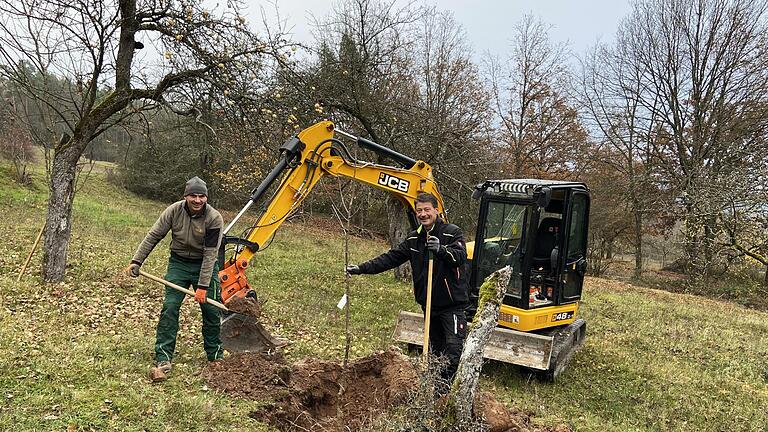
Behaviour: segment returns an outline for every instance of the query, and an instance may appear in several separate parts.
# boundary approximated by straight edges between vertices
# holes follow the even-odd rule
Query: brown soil
[[[273,356],[254,353],[236,353],[222,361],[210,363],[202,373],[210,387],[230,395],[265,402],[262,408],[249,414],[253,418],[272,425],[282,431],[314,430],[329,431],[355,431],[363,428],[390,408],[406,402],[410,393],[419,381],[416,369],[408,357],[395,350],[391,350],[353,361],[345,368],[336,362],[307,359],[288,365],[281,355]],[[509,409],[484,392],[477,402],[492,431],[569,431],[564,425],[555,429],[533,427],[530,422],[531,414]]]
[[[488,427],[488,432],[571,432],[571,430],[566,424],[561,424],[554,427],[534,425],[532,421],[534,413],[523,411],[515,407],[509,408],[494,398],[489,392],[482,391],[477,394],[475,401],[475,414],[480,413]]]
[[[368,421],[394,404],[401,402],[417,379],[415,370],[409,359],[396,351],[388,351],[351,362],[346,369],[336,362],[306,359],[288,366],[281,357],[250,353],[235,354],[220,362],[211,363],[202,373],[211,387],[231,395],[268,402],[263,408],[249,415],[283,430],[357,430]]]
[[[251,316],[255,318],[259,318],[262,314],[262,310],[261,303],[252,298],[245,298],[235,297],[228,301],[226,306],[230,311],[242,314]]]

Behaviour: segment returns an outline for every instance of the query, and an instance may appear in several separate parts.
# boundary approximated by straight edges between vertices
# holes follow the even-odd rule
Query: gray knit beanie
[[[184,196],[192,194],[202,194],[207,196],[208,192],[206,183],[201,179],[196,176],[187,181],[185,187]]]

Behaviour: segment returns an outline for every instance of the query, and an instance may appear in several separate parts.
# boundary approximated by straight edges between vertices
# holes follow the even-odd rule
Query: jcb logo
[[[553,315],[552,320],[553,322],[567,320],[573,317],[573,311],[569,311],[571,312],[566,312],[558,313]]]
[[[404,179],[399,178],[385,173],[381,173],[378,180],[378,184],[403,192],[408,192],[410,182]]]

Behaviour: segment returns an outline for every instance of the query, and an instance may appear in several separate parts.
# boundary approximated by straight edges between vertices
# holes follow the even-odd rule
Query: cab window
[[[511,264],[513,271],[508,288],[507,294],[517,297],[521,297],[520,264],[520,246],[526,219],[527,207],[523,205],[499,202],[489,202],[485,224],[483,230],[482,246],[479,251],[477,287],[481,285],[486,278],[495,271]]]

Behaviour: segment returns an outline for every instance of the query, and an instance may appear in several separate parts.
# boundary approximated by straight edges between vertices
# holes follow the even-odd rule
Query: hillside
[[[44,219],[46,191],[39,171],[33,189],[24,189],[10,182],[7,165],[0,164],[0,198],[6,207],[0,225],[7,238],[0,247],[0,386],[0,430],[271,430],[247,416],[260,402],[233,398],[211,390],[199,374],[205,364],[200,333],[199,309],[189,301],[183,306],[177,359],[172,379],[161,385],[151,385],[145,376],[152,359],[155,325],[162,300],[162,287],[145,280],[133,280],[121,274],[136,247],[165,204],[141,199],[106,182],[102,174],[94,174],[75,200],[74,230],[66,282],[52,286],[40,284],[38,252],[23,282],[16,283],[16,276]],[[637,287],[620,282],[588,278],[581,313],[588,323],[588,342],[556,384],[540,384],[518,369],[494,362],[485,367],[483,384],[505,403],[532,413],[536,423],[550,425],[564,422],[579,431],[734,430],[767,430],[768,314],[728,303]],[[343,292],[343,242],[334,222],[305,219],[286,224],[266,251],[257,256],[249,279],[267,301],[264,310],[267,327],[294,342],[284,353],[292,360],[308,357],[337,360],[343,357],[343,319],[335,306]],[[408,284],[394,282],[388,274],[353,279],[352,312],[353,358],[388,348],[395,316],[400,309],[416,310]],[[355,238],[350,241],[352,261],[363,261],[386,249],[384,242]],[[151,273],[163,275],[167,243],[159,245],[144,268]]]

